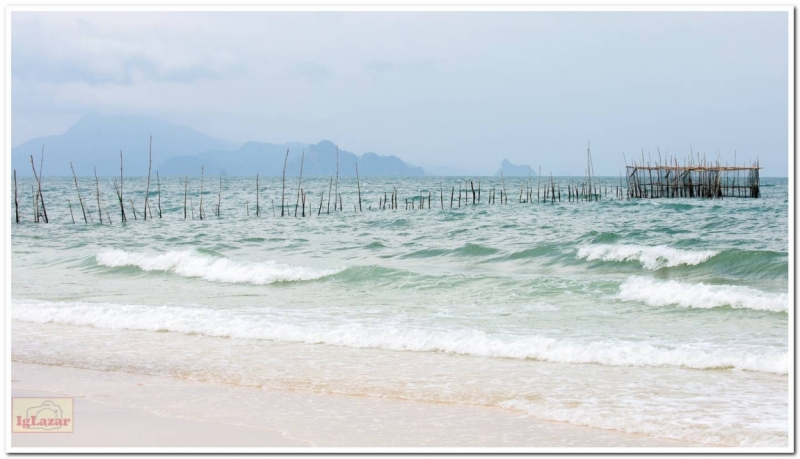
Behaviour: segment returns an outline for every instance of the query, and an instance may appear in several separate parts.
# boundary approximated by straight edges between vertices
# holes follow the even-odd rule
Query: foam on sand
[[[29,300],[13,300],[11,316],[15,320],[37,323],[56,323],[93,326],[100,328],[179,332],[240,339],[260,339],[286,342],[419,352],[437,352],[495,358],[528,359],[551,362],[616,366],[675,367],[697,369],[732,369],[781,374],[787,374],[789,363],[787,353],[768,347],[721,347],[698,343],[667,347],[639,341],[610,340],[596,341],[561,340],[543,336],[513,337],[489,334],[472,328],[440,329],[415,328],[410,326],[354,323],[337,323],[303,320],[290,321],[266,314],[236,312],[231,310],[180,306],[155,306],[78,302],[53,302]]]

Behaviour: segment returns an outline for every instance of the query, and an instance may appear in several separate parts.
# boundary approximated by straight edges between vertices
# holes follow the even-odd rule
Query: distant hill
[[[153,167],[163,161],[176,156],[194,155],[208,150],[231,150],[239,147],[236,143],[215,138],[189,128],[172,124],[153,118],[137,116],[106,116],[90,115],[83,117],[63,134],[32,139],[12,149],[12,168],[17,170],[18,175],[32,175],[29,155],[34,154],[38,170],[42,145],[45,144],[44,161],[44,171],[46,176],[60,176],[71,175],[69,163],[72,162],[78,175],[93,175],[93,167],[97,167],[97,175],[119,175],[119,153],[122,149],[126,175],[137,176],[147,175],[148,161],[149,135],[153,135]]]
[[[336,145],[330,141],[325,140],[313,145],[297,143],[278,144],[251,142],[246,142],[238,151],[212,151],[196,155],[172,158],[159,165],[159,172],[163,175],[199,175],[201,163],[210,175],[222,173],[231,176],[249,176],[258,173],[264,176],[280,176],[283,172],[283,167],[287,149],[289,154],[286,170],[287,176],[298,176],[300,172],[301,160],[303,164],[303,175],[309,177],[336,176]],[[425,174],[422,168],[409,165],[396,156],[383,156],[370,152],[365,153],[360,157],[354,153],[338,149],[339,177],[350,177],[356,175],[355,165],[358,161],[359,175],[364,177],[371,176],[421,176]],[[306,154],[303,160],[303,150]]]
[[[509,177],[518,176],[523,176],[527,177],[530,173],[531,178],[536,176],[535,171],[530,166],[526,165],[517,165],[510,163],[507,159],[503,159],[501,163],[501,167],[495,174],[495,176],[499,176],[502,171],[503,176]]]
[[[142,176],[147,175],[149,136],[153,136],[153,172],[158,171],[161,176],[199,176],[202,166],[206,175],[251,176],[257,173],[263,176],[280,176],[283,171],[284,160],[288,149],[287,177],[299,175],[302,153],[305,149],[303,176],[330,176],[336,174],[336,145],[327,140],[314,144],[295,142],[279,144],[248,142],[241,145],[212,137],[189,128],[168,123],[153,118],[130,116],[85,116],[63,134],[33,139],[12,149],[12,165],[19,175],[32,175],[29,156],[33,153],[38,170],[42,144],[45,144],[44,176],[67,176],[72,174],[68,163],[72,162],[79,177],[93,175],[95,165],[99,176],[119,175],[119,150],[123,151],[125,176]],[[355,176],[357,161],[360,176],[424,176],[423,169],[406,163],[396,156],[383,156],[369,151],[361,156],[339,149],[339,175],[343,177]]]

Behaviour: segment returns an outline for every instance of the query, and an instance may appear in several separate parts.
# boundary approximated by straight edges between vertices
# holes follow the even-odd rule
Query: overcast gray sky
[[[229,140],[275,142],[332,140],[348,151],[397,155],[418,166],[444,165],[488,172],[496,170],[503,157],[559,175],[583,174],[587,141],[591,141],[596,174],[617,175],[623,168],[622,151],[629,158],[659,149],[684,157],[692,147],[715,157],[718,150],[726,161],[759,157],[768,176],[786,176],[788,171],[788,12],[753,13],[679,12],[354,13],[91,13],[19,12],[12,13],[12,142],[15,146],[33,137],[61,133],[86,112],[151,115]]]

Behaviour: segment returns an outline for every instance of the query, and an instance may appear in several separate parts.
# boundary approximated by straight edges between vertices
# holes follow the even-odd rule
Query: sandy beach
[[[167,448],[175,447],[402,447],[683,447],[700,445],[553,422],[540,421],[516,412],[490,407],[424,403],[389,399],[318,394],[210,384],[159,376],[150,376],[116,372],[105,372],[53,366],[12,363],[12,396],[41,396],[54,395],[75,397],[75,432],[71,434],[12,434],[13,451],[24,451],[30,448],[133,447]]]

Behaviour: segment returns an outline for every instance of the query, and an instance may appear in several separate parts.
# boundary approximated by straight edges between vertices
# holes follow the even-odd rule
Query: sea
[[[124,177],[123,197],[127,221],[123,223],[112,177],[77,177],[44,177],[42,187],[49,223],[34,223],[33,178],[18,178],[20,221],[17,225],[11,185],[11,357],[14,362],[163,376],[220,384],[492,407],[534,418],[715,446],[788,446],[790,418],[791,316],[789,273],[789,183],[785,178],[762,178],[760,199],[618,199],[619,177],[602,177],[598,199],[571,201],[565,184],[582,182],[582,178],[558,177],[561,201],[543,200],[538,178],[458,177],[302,179],[305,209],[298,192],[298,178],[260,177],[257,198],[255,177],[204,177],[200,177],[150,179],[148,219],[143,217],[147,177]],[[343,209],[338,209],[328,190],[339,190]],[[396,190],[398,209],[382,205]],[[482,197],[473,203],[470,179]],[[507,202],[498,199],[505,186]],[[489,205],[490,188],[497,198]]]

